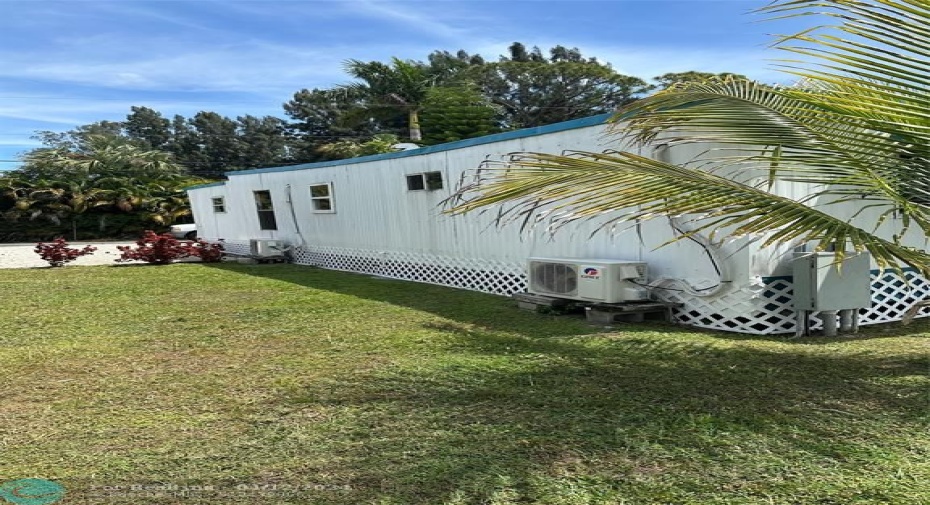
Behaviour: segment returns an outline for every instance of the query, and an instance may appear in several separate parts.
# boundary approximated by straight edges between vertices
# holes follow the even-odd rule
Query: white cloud
[[[161,10],[149,9],[142,6],[140,2],[128,2],[112,3],[108,2],[106,3],[95,3],[94,6],[96,10],[109,16],[114,15],[119,17],[126,16],[132,18],[143,18],[149,21],[154,21],[190,30],[196,30],[202,32],[207,32],[228,33],[227,31],[215,29],[205,24],[195,22],[188,18],[180,16],[172,15],[163,9]]]
[[[280,90],[295,90],[303,87],[326,86],[344,79],[341,69],[342,56],[338,50],[308,49],[254,41],[233,45],[196,50],[167,41],[150,41],[159,51],[139,51],[132,55],[94,54],[91,50],[80,56],[66,54],[53,57],[12,52],[0,52],[0,60],[7,62],[0,70],[0,77],[34,79],[120,89],[155,90],[199,90],[265,92]],[[116,45],[124,42],[110,41]]]
[[[84,118],[91,114],[96,114],[102,117],[117,112],[117,107],[126,111],[129,108],[117,102],[86,100],[78,102],[64,102],[48,96],[31,96],[18,98],[15,102],[3,101],[0,105],[0,118],[24,120],[52,125],[64,125],[71,127],[85,123]]]
[[[400,23],[410,31],[423,33],[443,39],[450,39],[459,42],[466,40],[467,30],[425,14],[423,9],[414,10],[403,7],[396,3],[376,0],[356,0],[344,3],[346,6],[357,12],[378,18]]]
[[[233,100],[213,100],[198,98],[187,100],[153,99],[140,98],[110,99],[81,98],[65,99],[50,95],[21,96],[15,101],[7,100],[0,102],[0,119],[36,122],[36,129],[50,129],[63,130],[101,120],[122,120],[130,111],[131,106],[146,106],[162,112],[165,117],[171,117],[176,114],[191,116],[202,110],[210,110],[233,117],[246,114],[261,115],[281,115],[280,100],[272,98],[256,98],[243,101]],[[15,132],[6,131],[6,135],[16,133],[27,136],[32,133],[23,131]]]
[[[32,139],[16,138],[0,138],[0,146],[28,147],[36,147],[41,146],[41,142]]]

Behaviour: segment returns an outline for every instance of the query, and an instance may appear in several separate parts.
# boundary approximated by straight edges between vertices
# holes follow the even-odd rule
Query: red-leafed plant
[[[141,238],[136,241],[136,246],[116,246],[121,252],[121,257],[115,261],[119,262],[136,261],[142,261],[152,264],[160,265],[173,263],[175,260],[190,256],[188,245],[183,243],[169,234],[157,234],[153,231],[147,229]]]
[[[221,260],[223,252],[222,245],[209,243],[203,240],[191,241],[184,241],[176,239],[170,234],[157,234],[153,231],[147,230],[140,239],[136,241],[136,246],[117,246],[122,253],[117,262],[142,261],[152,264],[160,265],[172,263],[176,260],[189,257],[198,257],[204,262],[217,262]]]
[[[195,256],[200,258],[202,262],[209,263],[213,263],[220,262],[222,258],[224,250],[222,244],[216,243],[209,243],[201,239],[199,239],[189,245],[189,251],[191,256]]]
[[[65,264],[85,255],[91,255],[97,248],[89,245],[81,249],[69,247],[68,243],[62,236],[49,243],[38,242],[34,250],[44,261],[48,262],[51,267],[61,267]]]

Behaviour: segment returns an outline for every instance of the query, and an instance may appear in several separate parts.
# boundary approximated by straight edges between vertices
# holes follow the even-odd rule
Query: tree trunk
[[[409,129],[409,136],[411,141],[416,142],[421,141],[421,133],[419,121],[418,111],[414,109],[409,111],[408,115]]]

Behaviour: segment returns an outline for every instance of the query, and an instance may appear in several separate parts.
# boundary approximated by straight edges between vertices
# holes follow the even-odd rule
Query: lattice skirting
[[[763,277],[749,285],[713,298],[702,298],[680,293],[669,293],[662,296],[666,301],[682,303],[683,307],[674,311],[675,318],[682,323],[705,328],[754,334],[782,334],[795,332],[797,313],[793,306],[793,279],[789,277]],[[866,325],[899,321],[916,302],[930,298],[930,281],[912,269],[906,269],[905,274],[906,281],[893,271],[873,271],[871,277],[872,306],[859,310],[859,324]],[[822,325],[816,312],[812,320],[812,327],[818,330]],[[930,317],[930,307],[919,310],[917,317]]]
[[[654,294],[664,301],[682,304],[680,308],[673,309],[673,315],[678,323],[702,328],[732,332],[755,334],[765,334],[778,333],[777,328],[771,322],[772,315],[760,309],[759,302],[761,286],[747,285],[742,287],[736,286],[714,297],[698,297],[685,292],[656,290]],[[792,311],[791,322],[794,323]]]
[[[526,290],[526,280],[523,264],[488,260],[460,258],[426,254],[394,251],[377,251],[318,246],[296,248],[293,255],[293,263],[317,266],[325,268],[371,274],[386,277],[448,286],[503,295],[508,295]]]
[[[291,255],[293,263],[473,290],[502,295],[525,291],[527,286],[524,264],[394,251],[380,251],[319,246],[295,248]],[[672,312],[679,323],[708,329],[751,334],[772,334],[795,333],[796,313],[793,307],[793,285],[791,277],[763,277],[741,287],[737,287],[714,297],[698,297],[683,292],[665,291],[655,292],[665,301],[681,303],[682,307]],[[907,283],[892,271],[872,273],[872,307],[860,310],[860,325],[898,321],[915,302],[930,297],[930,282],[915,271],[906,270]],[[248,241],[223,241],[226,251],[238,255],[249,255]],[[918,317],[930,316],[930,307],[918,312]],[[815,327],[820,324],[815,315]]]
[[[219,240],[218,243],[221,243],[225,252],[232,255],[241,256],[247,256],[251,253],[249,241],[223,240]]]
[[[912,269],[904,269],[904,278],[892,270],[883,271],[873,270],[871,274],[871,289],[872,307],[859,309],[859,324],[866,325],[900,321],[907,311],[916,303],[930,297],[930,281]],[[762,279],[761,304],[762,312],[768,316],[766,320],[772,327],[771,333],[793,333],[796,329],[796,312],[792,306],[793,294],[793,279],[789,277],[770,277]],[[930,317],[930,307],[919,309],[916,317]],[[815,312],[812,322],[812,328],[820,328],[822,325]]]

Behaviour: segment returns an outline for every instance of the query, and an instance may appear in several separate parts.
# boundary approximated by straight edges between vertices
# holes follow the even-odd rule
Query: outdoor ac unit
[[[586,259],[540,258],[529,258],[528,268],[530,293],[560,298],[609,303],[649,300],[649,292],[641,286],[647,283],[647,263],[605,259]]]
[[[284,252],[286,248],[286,244],[282,241],[277,240],[257,239],[252,239],[250,242],[250,256],[257,259],[264,258],[279,258],[284,256]]]

